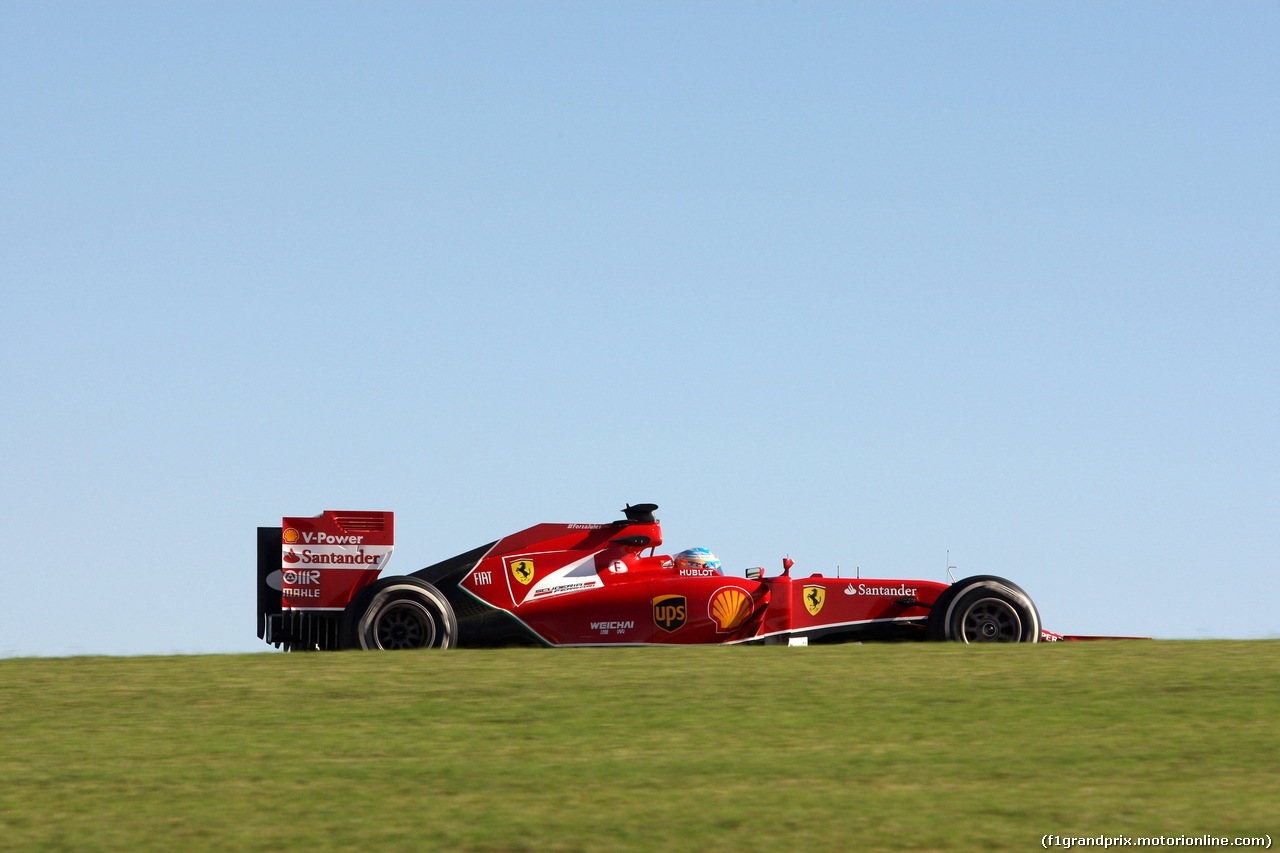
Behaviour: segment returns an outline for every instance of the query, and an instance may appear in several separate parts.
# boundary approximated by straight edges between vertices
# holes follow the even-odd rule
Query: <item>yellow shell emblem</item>
[[[751,611],[751,598],[744,590],[734,587],[726,587],[716,592],[712,597],[709,604],[709,614],[717,626],[717,632],[729,632],[739,627]]]
[[[535,575],[534,563],[531,560],[524,559],[513,561],[510,565],[510,569],[513,577],[521,584],[528,585],[533,579]]]
[[[803,598],[806,609],[810,615],[817,616],[821,610],[825,602],[825,588],[820,586],[805,586],[803,589]]]

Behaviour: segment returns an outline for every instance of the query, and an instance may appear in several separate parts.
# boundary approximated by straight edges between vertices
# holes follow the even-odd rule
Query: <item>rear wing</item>
[[[338,619],[355,594],[378,578],[391,559],[394,546],[394,513],[388,512],[327,511],[315,517],[283,517],[281,527],[259,527],[257,537],[257,635],[269,644],[300,649],[337,648]]]

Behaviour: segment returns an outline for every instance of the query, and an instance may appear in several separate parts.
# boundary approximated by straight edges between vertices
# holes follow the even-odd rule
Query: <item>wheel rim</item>
[[[975,602],[964,613],[962,619],[962,636],[965,643],[994,642],[1017,642],[1021,639],[1022,629],[1021,619],[1016,609],[1008,602],[998,598],[986,598]]]
[[[372,632],[377,648],[388,650],[427,648],[434,643],[436,632],[435,622],[427,608],[419,602],[410,600],[400,600],[389,605],[380,611],[374,623]]]

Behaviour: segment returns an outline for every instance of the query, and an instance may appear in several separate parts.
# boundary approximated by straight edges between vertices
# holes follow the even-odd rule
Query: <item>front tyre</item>
[[[933,606],[927,627],[928,639],[969,643],[1006,642],[1039,642],[1041,638],[1041,625],[1038,611],[1028,595],[1017,585],[1003,579],[991,576],[979,576],[958,582],[948,589]]]
[[[374,583],[357,595],[343,614],[340,643],[342,648],[395,650],[437,648],[447,649],[456,646],[458,631],[457,618],[447,599],[431,584],[410,577],[392,577]]]

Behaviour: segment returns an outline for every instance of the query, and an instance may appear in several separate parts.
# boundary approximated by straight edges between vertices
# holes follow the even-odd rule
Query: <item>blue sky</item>
[[[798,572],[945,580],[948,554],[958,573],[1006,575],[1032,593],[1049,630],[1183,638],[1280,636],[1280,54],[1280,6],[1264,3],[499,3],[0,3],[0,291],[3,295],[0,533],[5,538],[0,656],[266,650],[254,634],[254,528],[332,508],[397,512],[396,569],[408,572],[540,521],[609,522],[625,502],[658,502],[669,548],[710,547],[733,573],[794,557]]]

